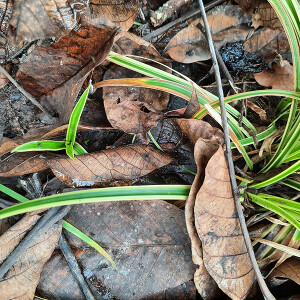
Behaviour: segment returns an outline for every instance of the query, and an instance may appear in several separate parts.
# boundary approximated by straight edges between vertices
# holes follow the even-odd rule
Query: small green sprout
[[[74,155],[81,155],[87,153],[85,149],[79,144],[75,142],[76,134],[80,118],[86,102],[91,85],[89,85],[80,98],[72,112],[69,122],[66,137],[66,141],[54,141],[50,140],[36,141],[29,142],[21,145],[17,147],[11,151],[12,153],[17,152],[40,151],[55,151],[66,150],[66,154],[71,158],[74,159]]]

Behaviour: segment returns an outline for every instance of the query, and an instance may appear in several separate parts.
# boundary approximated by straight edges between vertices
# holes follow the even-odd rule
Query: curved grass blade
[[[34,141],[22,144],[11,151],[11,153],[18,152],[38,151],[58,151],[66,149],[66,146],[65,141],[56,141],[48,140],[44,140],[42,141]]]
[[[116,263],[115,265],[115,263],[106,251],[97,243],[96,242],[81,231],[66,221],[64,220],[62,220],[63,228],[67,230],[71,233],[79,238],[95,249],[97,251],[109,261],[113,266],[117,271]]]
[[[275,183],[285,178],[300,169],[300,161],[298,161],[282,172],[271,178],[262,182],[253,184],[248,187],[252,188],[256,188],[257,189],[262,188]]]
[[[300,192],[300,183],[297,181],[289,179],[287,179],[285,180],[280,182],[280,183],[292,188]]]
[[[32,211],[54,207],[95,202],[120,201],[141,200],[151,200],[155,199],[168,200],[186,200],[189,194],[190,186],[188,185],[150,185],[148,186],[131,186],[107,188],[92,189],[53,195],[29,201],[6,208],[0,211],[0,219]]]
[[[30,200],[25,197],[14,191],[7,187],[2,184],[0,184],[0,191],[11,197],[16,200],[20,202],[25,202]]]
[[[256,195],[248,192],[249,193],[247,193],[252,201],[265,208],[272,211],[277,214],[279,215],[286,220],[292,225],[299,230],[300,230],[300,224],[295,217],[291,214],[289,210],[283,209],[282,207],[278,206],[276,202],[274,203],[273,198],[271,202],[271,200],[260,197],[260,195]]]
[[[88,153],[79,143],[75,142],[74,145],[74,154],[77,155],[87,154]]]
[[[80,119],[83,110],[86,102],[91,85],[89,85],[80,98],[72,112],[69,122],[66,138],[66,152],[73,160],[74,158],[74,150],[73,148],[75,141],[77,129]]]

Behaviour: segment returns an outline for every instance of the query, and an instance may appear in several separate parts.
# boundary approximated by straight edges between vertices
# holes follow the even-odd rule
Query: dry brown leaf
[[[61,224],[55,224],[46,231],[40,234],[33,243],[17,260],[14,265],[10,268],[5,277],[0,283],[0,294],[1,299],[14,299],[18,300],[33,299],[36,287],[38,283],[42,269],[54,250],[60,236],[62,227]],[[0,238],[0,263],[4,261],[36,222],[40,217],[36,215],[27,215],[20,221],[5,232]]]
[[[207,164],[205,171],[205,176],[203,184],[197,194],[194,213],[195,213],[195,222],[197,231],[202,243],[204,265],[209,273],[217,283],[221,290],[233,299],[245,299],[249,292],[255,280],[255,274],[252,265],[244,240],[234,202],[229,175],[223,149],[220,145],[218,150],[211,158]],[[194,149],[197,150],[197,143]]]
[[[21,85],[30,93],[37,97],[41,104],[58,114],[60,123],[66,123],[69,118],[76,98],[84,81],[91,70],[105,59],[111,48],[117,29],[113,24],[101,18],[91,20],[81,26],[77,31],[73,31],[60,39],[54,44],[47,46],[41,46],[34,49],[25,60],[22,64],[17,74],[17,78]]]
[[[262,0],[235,0],[235,2],[237,2],[243,10],[248,11],[252,10],[257,7],[258,3]]]
[[[93,235],[93,239],[105,248],[117,265],[117,272],[106,259],[96,251],[85,246],[84,242],[73,235],[66,233],[73,248],[77,249],[81,252],[80,261],[86,279],[96,291],[95,296],[96,300],[105,299],[114,299],[114,296],[120,299],[157,299],[156,293],[175,287],[192,279],[195,268],[191,259],[190,242],[185,227],[184,212],[171,204],[160,200],[152,200],[148,201],[124,201],[100,203],[94,203],[74,206],[65,220],[89,236]],[[60,254],[52,257],[43,270],[38,290],[43,297],[53,299],[69,299],[84,300],[85,298],[64,259]]]
[[[105,18],[112,22],[118,26],[124,31],[129,30],[132,26],[136,18],[138,9],[138,1],[136,0],[106,1],[108,0],[90,0],[89,3],[90,11],[87,10],[83,18],[91,18],[89,19],[98,18]]]
[[[256,7],[256,11],[255,12],[252,16],[252,26],[256,29],[261,26],[266,27],[267,27],[284,32],[284,30],[280,21],[276,13],[272,7],[268,2],[262,2]]]
[[[261,30],[256,31],[249,39],[247,39],[244,45],[246,51],[254,53],[258,56],[262,56],[266,58],[266,62],[270,62],[279,54],[286,54],[290,52],[290,48],[288,40],[284,32],[283,32],[269,28],[264,28]]]
[[[299,285],[300,285],[300,262],[299,258],[293,257],[292,257],[288,259],[273,271],[270,275],[270,280],[273,285],[277,285],[284,282],[288,279],[292,280]]]
[[[219,49],[226,44],[240,41],[244,41],[252,29],[244,25],[247,21],[248,15],[245,14],[239,6],[227,5],[225,6],[219,6],[211,10],[207,15],[208,21],[210,25],[215,46]],[[186,28],[181,31],[173,37],[165,49],[165,51],[170,57],[179,62],[186,63],[192,63],[198,61],[207,60],[211,58],[208,44],[204,36],[201,31],[201,27],[203,26],[203,21],[195,20]]]
[[[12,140],[5,137],[3,137],[2,142],[0,148],[0,157],[4,154],[9,152],[13,149],[19,145],[19,144]]]
[[[10,21],[10,26],[12,26],[16,40],[25,40],[29,42],[39,39],[54,37],[57,38],[64,34],[65,34],[72,30],[77,24],[81,15],[86,9],[88,4],[88,0],[45,0],[42,2],[34,0],[26,0],[26,2],[19,0],[14,0],[14,4],[12,17]]]
[[[287,61],[283,61],[284,66],[282,67],[274,64],[272,68],[274,69],[270,70],[264,70],[263,72],[259,73],[255,73],[254,76],[255,80],[261,85],[267,87],[271,87],[274,89],[280,89],[293,91],[294,85],[294,70],[292,65]]]
[[[149,146],[143,145],[132,145],[134,146],[121,147],[84,155],[76,156],[75,160],[68,158],[52,159],[48,161],[48,164],[57,178],[63,182],[73,187],[92,186],[99,184],[117,183],[115,182],[120,181],[127,183],[134,179],[145,175],[171,162],[172,160],[169,156],[162,152]]]
[[[9,81],[7,77],[1,72],[0,73],[0,89],[4,87]],[[9,65],[6,65],[2,66],[6,71],[10,72],[11,66]]]
[[[48,168],[44,154],[42,157],[41,153],[35,152],[25,152],[23,153],[15,153],[3,155],[0,159],[0,177],[5,177],[18,176],[32,173],[37,172],[44,170]]]
[[[143,88],[133,87],[103,87],[103,93],[104,105],[108,120],[114,128],[120,129],[128,133],[137,134],[141,134],[141,137],[146,141],[147,132],[156,125],[158,121],[164,117],[162,111],[167,109],[167,105],[169,100],[169,94],[161,91]],[[163,62],[162,58],[152,45],[137,37],[131,34],[126,33],[119,38],[114,48],[118,53],[123,54],[137,55]],[[124,78],[142,77],[135,72],[113,64],[104,75],[104,80]],[[170,66],[167,62],[166,64]]]

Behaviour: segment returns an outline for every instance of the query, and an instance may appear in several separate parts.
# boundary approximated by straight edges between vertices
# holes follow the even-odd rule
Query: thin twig
[[[259,284],[262,292],[265,298],[269,300],[275,300],[275,298],[271,293],[268,288],[259,269],[251,243],[251,241],[243,213],[242,206],[240,202],[240,197],[238,188],[235,176],[234,167],[231,150],[229,134],[227,118],[221,79],[220,72],[213,42],[212,37],[206,15],[204,6],[202,0],[198,0],[201,12],[203,19],[210,50],[215,71],[215,76],[220,104],[222,121],[226,147],[226,154],[230,177],[235,203],[239,218],[243,234],[247,249]]]
[[[26,98],[32,102],[32,104],[36,106],[42,111],[43,111],[51,120],[53,116],[38,102],[34,99],[34,97],[22,88],[17,82],[14,78],[12,78],[10,74],[1,66],[0,65],[0,70],[11,82]]]
[[[63,254],[67,261],[71,270],[71,271],[76,278],[78,283],[84,294],[87,300],[95,300],[95,298],[89,288],[82,274],[76,259],[64,235],[62,234],[59,240],[59,246],[63,253]]]
[[[41,232],[45,231],[55,223],[64,217],[69,211],[70,207],[67,206],[62,208],[53,208],[48,211],[47,214],[40,218],[33,228],[11,253],[8,257],[0,267],[0,279],[2,279],[8,271],[14,264],[16,261],[27,249],[34,242]]]
[[[151,41],[152,39],[153,38],[158,36],[162,34],[168,30],[181,23],[199,14],[200,14],[200,9],[197,9],[196,11],[190,12],[179,18],[163,26],[156,30],[155,30],[148,34],[143,37],[143,39],[147,41]],[[224,2],[226,0],[215,0],[205,6],[205,9],[206,11]]]

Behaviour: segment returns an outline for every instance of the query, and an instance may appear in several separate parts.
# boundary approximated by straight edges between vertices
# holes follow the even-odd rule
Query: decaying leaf
[[[149,146],[143,145],[134,145],[132,146],[122,147],[84,155],[76,156],[75,160],[68,158],[52,159],[48,161],[48,164],[57,178],[67,184],[73,187],[92,186],[99,184],[115,183],[118,181],[128,183],[137,178],[145,175],[171,162],[172,160],[169,156],[162,152]]]
[[[255,12],[252,17],[252,26],[257,29],[260,26],[272,28],[272,29],[281,31],[283,32],[284,30],[278,17],[276,13],[272,7],[268,2],[262,2],[257,6]]]
[[[229,175],[223,149],[220,145],[218,149],[208,162],[205,171],[205,176],[203,184],[197,194],[194,213],[197,232],[202,242],[203,256],[204,265],[209,273],[217,283],[221,290],[233,299],[245,299],[248,294],[255,279],[255,274],[252,265],[244,240],[234,202]],[[200,139],[197,143],[202,141]]]
[[[90,0],[89,5],[90,11],[87,10],[84,16],[86,18],[105,18],[112,22],[118,26],[123,30],[121,31],[126,31],[130,29],[134,22],[135,21],[138,9],[138,0],[125,0],[119,1],[111,0],[113,1],[101,0]]]
[[[61,224],[55,224],[46,231],[40,234],[33,243],[17,260],[0,282],[0,291],[1,299],[14,299],[18,300],[29,299],[33,299],[36,287],[38,283],[42,269],[54,250],[60,236],[62,227]],[[27,215],[20,221],[5,232],[4,232],[0,238],[0,264],[4,261],[36,222],[39,218],[39,216],[35,214]]]
[[[224,44],[242,41],[244,41],[252,29],[245,25],[248,21],[249,16],[241,10],[240,6],[226,5],[224,6],[219,6],[213,9],[207,14],[208,22],[209,22],[215,46],[220,49]],[[186,28],[181,31],[173,37],[165,49],[165,51],[170,57],[179,62],[186,63],[192,63],[198,61],[207,60],[211,58],[208,44],[205,37],[202,33],[201,30],[203,26],[203,21],[195,20]]]
[[[246,51],[254,53],[258,56],[262,56],[266,58],[266,62],[272,61],[278,54],[284,55],[289,53],[290,49],[288,40],[284,32],[283,32],[269,28],[262,28],[261,30],[257,30],[249,39],[247,39],[244,45]]]
[[[91,70],[105,59],[111,48],[117,29],[113,24],[101,18],[91,20],[81,26],[77,31],[73,31],[60,39],[54,44],[47,46],[41,46],[34,49],[22,64],[17,74],[17,78],[21,85],[30,93],[36,97],[46,107],[50,110],[57,112],[59,119],[59,123],[67,123],[75,100],[81,88],[82,84]]]
[[[157,122],[163,118],[163,114],[162,111],[166,110],[169,99],[169,95],[167,93],[156,90],[134,87],[103,87],[103,95],[105,110],[109,121],[114,128],[120,129],[128,133],[139,134],[146,140],[146,134],[152,127],[156,126]],[[163,59],[151,44],[146,42],[141,39],[129,34],[126,34],[119,38],[114,47],[114,49],[118,50],[118,53],[125,54],[137,55],[163,62]],[[119,66],[112,65],[104,75],[104,80],[123,78],[141,77],[139,74]]]
[[[97,203],[74,206],[66,220],[88,235],[93,235],[93,239],[104,246],[115,262],[118,268],[117,272],[97,251],[86,248],[82,241],[70,234],[66,233],[73,247],[79,249],[86,249],[78,254],[86,279],[98,292],[94,294],[97,300],[106,297],[111,299],[115,296],[120,299],[137,299],[148,298],[157,293],[177,286],[193,278],[194,268],[191,260],[190,243],[185,227],[184,212],[173,205],[159,200],[153,201],[136,201]],[[85,299],[66,263],[60,254],[52,257],[43,270],[38,290],[42,296],[58,299],[66,298],[79,300]]]
[[[300,262],[299,258],[293,257],[291,257],[284,262],[279,266],[270,274],[270,278],[271,284],[275,285],[276,286],[283,283],[288,279],[292,280],[298,284],[299,286],[300,284]]]
[[[283,66],[279,66],[275,64],[273,65],[272,70],[265,70],[260,73],[255,73],[254,76],[255,79],[260,85],[268,87],[272,87],[274,89],[280,89],[293,91],[294,85],[293,87],[294,79],[294,73],[293,66],[287,61],[283,61]]]
[[[4,87],[9,81],[7,77],[1,72],[0,73],[0,89]],[[4,69],[9,72],[11,68],[11,66],[10,65],[6,65],[2,67],[4,68]]]
[[[58,38],[62,35],[67,33],[72,30],[76,26],[81,15],[86,9],[88,4],[88,0],[45,0],[42,2],[34,0],[26,0],[26,2],[19,0],[15,0],[13,3],[13,13],[10,22],[10,26],[12,26],[16,40],[25,40],[29,42],[39,39],[41,39],[53,37]]]

